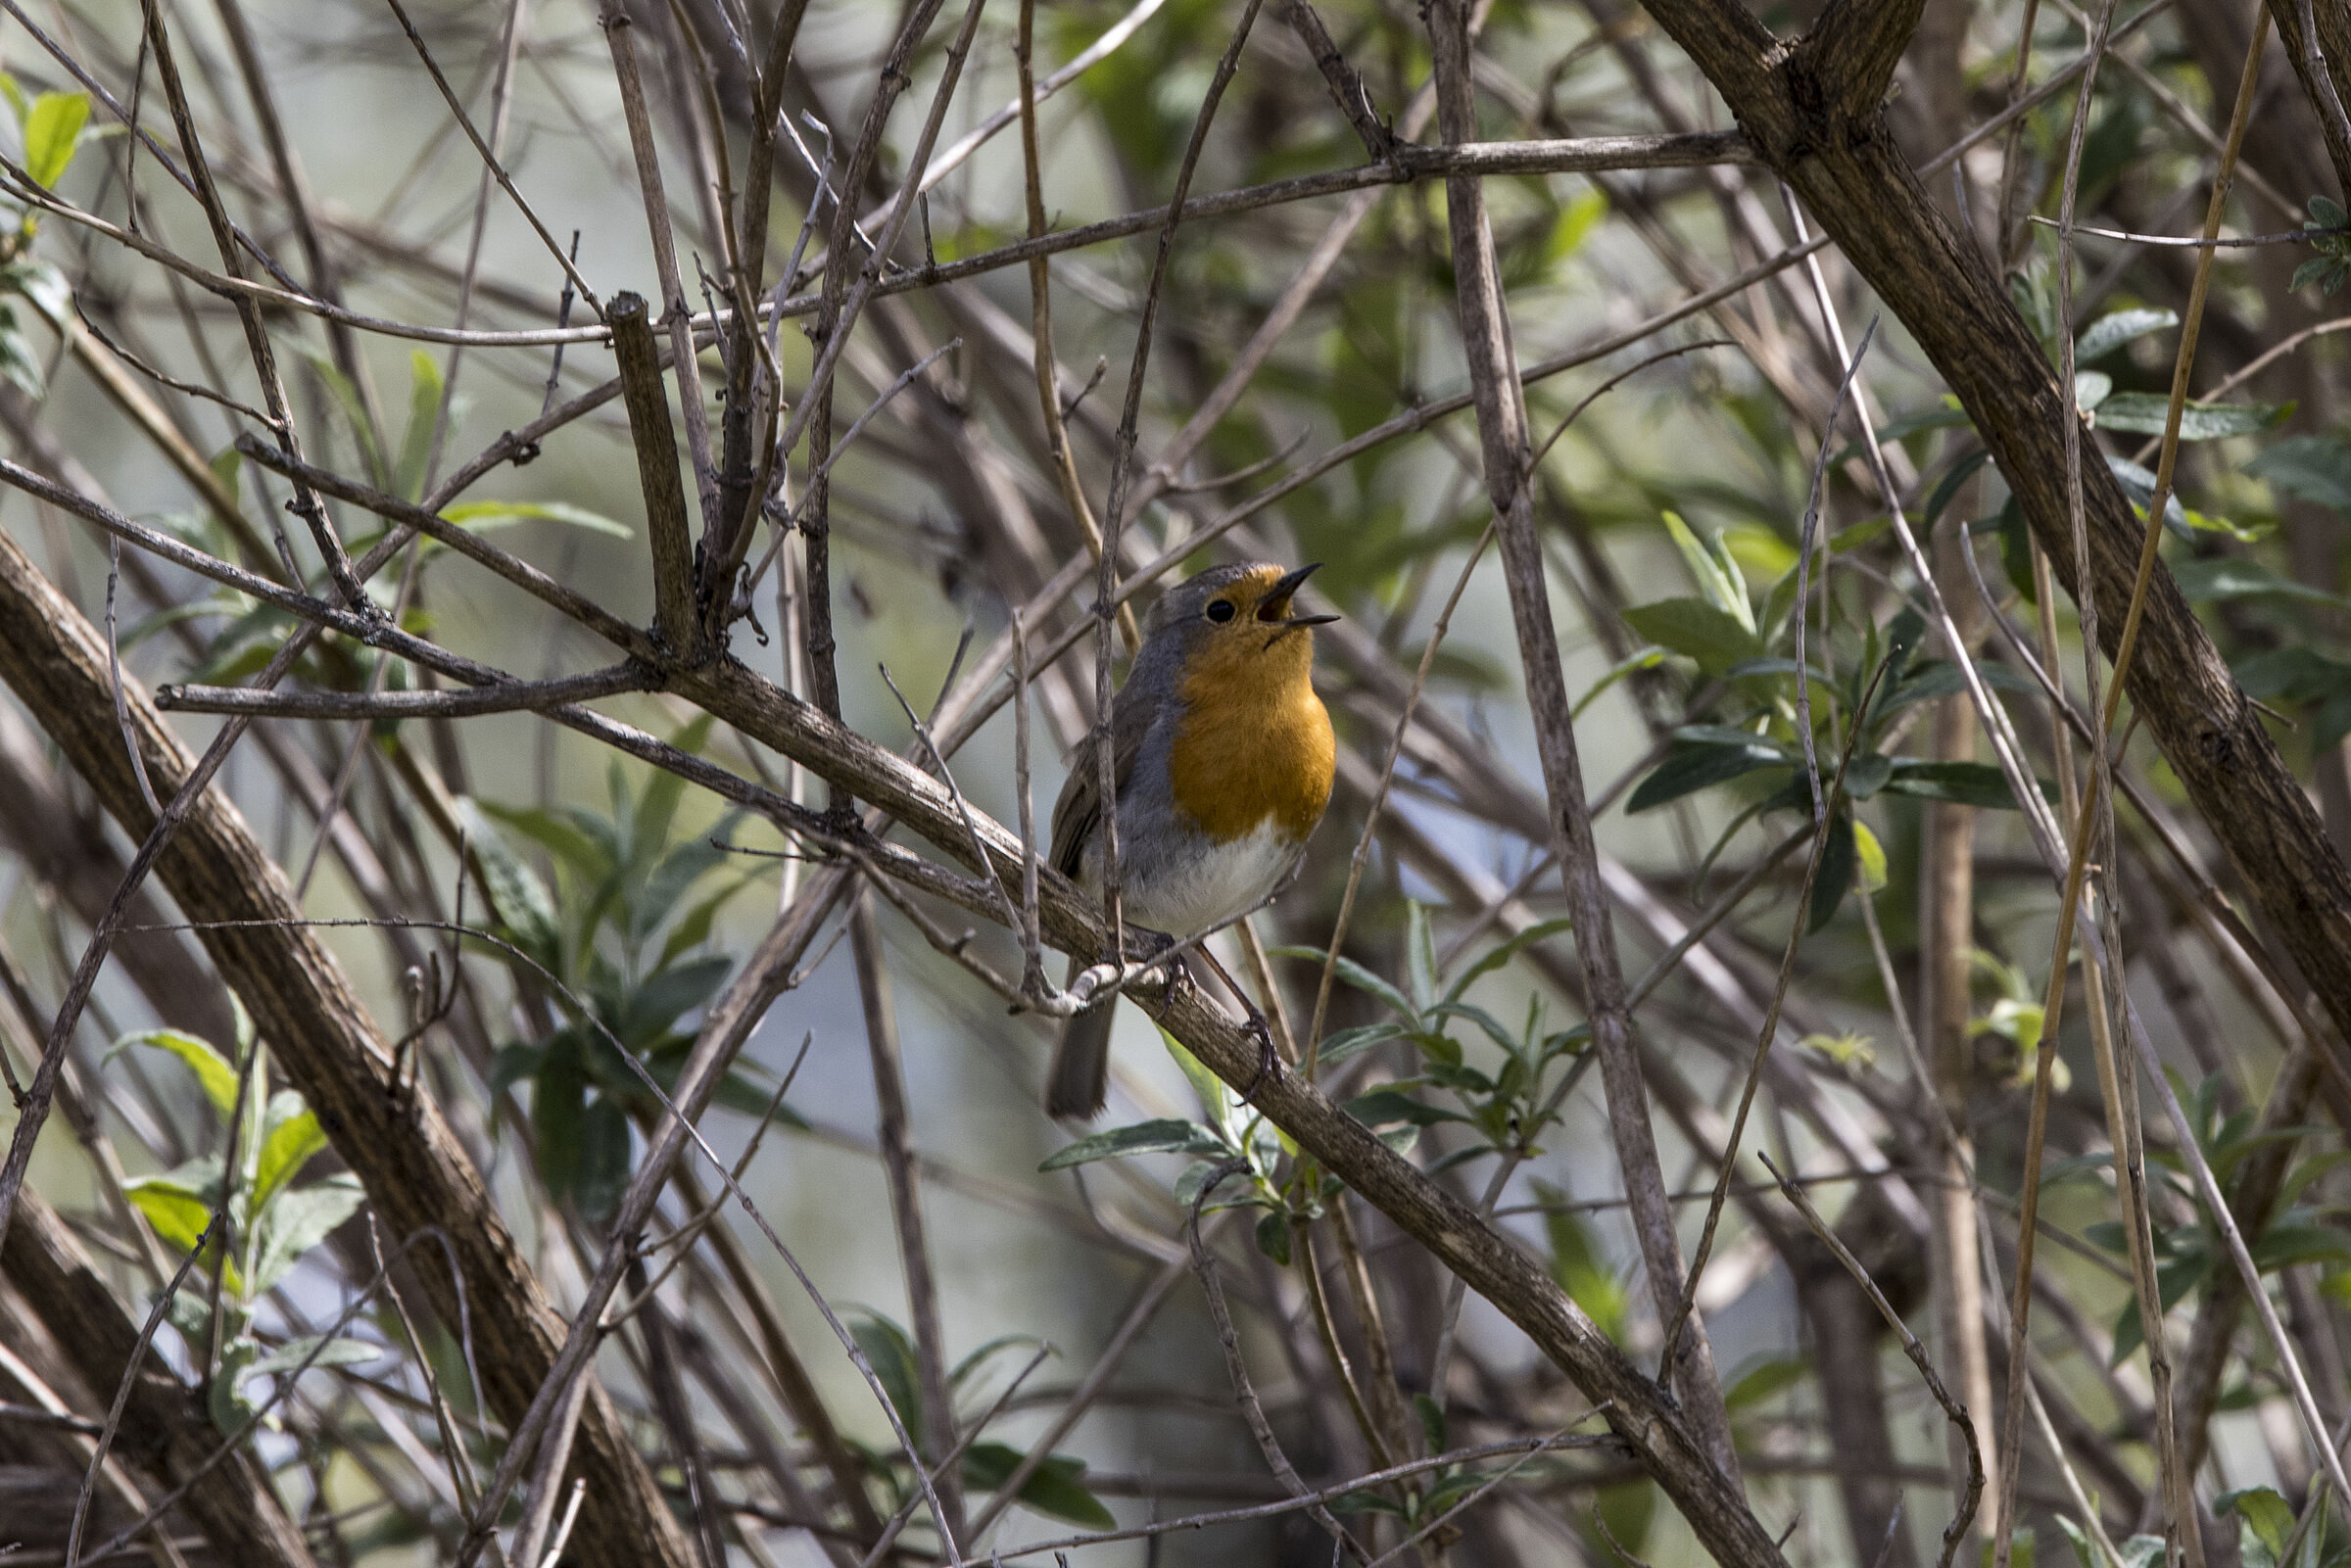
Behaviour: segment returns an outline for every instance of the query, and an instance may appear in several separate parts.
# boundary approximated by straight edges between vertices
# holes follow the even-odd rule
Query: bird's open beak
[[[1296,593],[1322,563],[1315,562],[1301,567],[1279,578],[1262,601],[1257,619],[1289,628],[1308,627],[1335,622],[1341,618],[1334,614],[1296,616],[1286,613]]]

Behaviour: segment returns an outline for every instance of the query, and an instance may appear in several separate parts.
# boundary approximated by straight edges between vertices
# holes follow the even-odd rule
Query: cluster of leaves
[[[1196,1203],[1204,1213],[1237,1208],[1261,1210],[1255,1233],[1260,1250],[1285,1267],[1291,1258],[1290,1206],[1280,1172],[1284,1156],[1295,1155],[1295,1146],[1256,1110],[1242,1105],[1227,1086],[1164,1030],[1161,1040],[1194,1090],[1203,1111],[1203,1118],[1161,1117],[1092,1134],[1055,1152],[1038,1165],[1047,1173],[1099,1161],[1154,1154],[1181,1154],[1195,1157],[1175,1183],[1175,1200],[1188,1214]],[[1336,1191],[1336,1178],[1326,1178],[1319,1187],[1306,1216],[1319,1214],[1319,1200]],[[1223,1196],[1201,1203],[1212,1180]]]
[[[420,351],[411,356],[408,416],[397,448],[388,449],[358,389],[328,356],[292,344],[330,394],[372,484],[410,502],[421,501],[446,390],[441,371],[432,356]],[[224,590],[159,611],[124,634],[128,645],[176,621],[198,616],[217,617],[221,623],[204,656],[186,675],[191,683],[235,685],[265,665],[297,623],[290,613]],[[292,671],[297,681],[330,689],[364,689],[384,663],[383,689],[410,689],[414,672],[405,661],[328,634],[319,639]],[[448,506],[439,515],[477,533],[528,521],[547,521],[623,540],[632,536],[626,525],[581,507],[562,502],[486,499]],[[165,518],[167,528],[215,554],[234,557],[238,546],[219,519],[205,511]],[[241,456],[232,446],[216,453],[209,463],[226,496],[238,497],[242,473]],[[364,589],[387,615],[395,608],[402,573],[386,573],[370,581]],[[411,605],[402,614],[402,629],[423,637],[433,630],[430,614]],[[436,540],[416,541],[420,569],[447,551]],[[353,554],[363,552],[380,535],[366,532],[345,540]],[[8,274],[0,267],[0,307],[4,307]],[[398,724],[381,720],[376,733],[389,736]],[[323,582],[323,568],[308,585],[315,591]],[[5,369],[5,348],[0,345],[0,369]]]
[[[2288,287],[2297,290],[2314,284],[2323,296],[2331,296],[2351,274],[2351,215],[2340,204],[2325,196],[2314,196],[2307,204],[2311,221],[2303,236],[2319,254],[2298,264]]]
[[[32,210],[16,209],[16,227],[0,235],[0,373],[35,400],[45,395],[45,377],[41,355],[30,336],[25,307],[60,332],[72,311],[71,289],[56,268],[29,256],[38,223]],[[66,172],[83,142],[102,133],[88,126],[90,100],[86,93],[44,93],[29,99],[11,75],[0,71],[0,98],[5,98],[20,132],[23,170],[43,189],[53,188]]]
[[[606,1218],[629,1180],[633,1117],[659,1108],[648,1078],[669,1092],[694,1041],[680,1021],[704,1005],[726,979],[733,960],[702,951],[722,905],[746,883],[747,874],[705,882],[728,858],[720,844],[736,821],[731,815],[708,835],[672,838],[685,783],[675,775],[656,772],[638,795],[622,763],[615,759],[608,774],[609,816],[572,806],[523,807],[460,802],[475,858],[493,902],[497,932],[512,949],[492,949],[508,965],[518,989],[560,1013],[563,1021],[540,1038],[502,1045],[493,1071],[493,1090],[528,1082],[539,1172],[552,1202],[571,1201],[589,1224]],[[756,1115],[768,1108],[768,1096],[738,1069],[721,1083],[719,1103]],[[553,864],[560,899],[508,840],[507,829],[546,848]],[[689,750],[699,746],[710,722],[703,717],[674,737]]]
[[[851,1334],[907,1431],[918,1435],[926,1430],[920,1367],[915,1347],[902,1325],[869,1308],[851,1326]],[[1098,1532],[1116,1528],[1115,1516],[1081,1484],[1087,1464],[1076,1456],[1054,1452],[1042,1460],[1021,1488],[1019,1501],[1035,1512]],[[999,1491],[1029,1456],[1001,1441],[980,1441],[968,1445],[960,1464],[961,1483],[970,1491]],[[894,1449],[887,1453],[865,1449],[861,1456],[888,1493],[888,1512],[904,1507],[920,1489],[907,1456]],[[978,1376],[999,1352],[1038,1342],[1016,1334],[991,1340],[963,1358],[948,1373],[949,1394],[957,1397],[978,1382]]]
[[[1407,981],[1402,989],[1344,955],[1336,963],[1336,977],[1381,1003],[1391,1017],[1334,1033],[1323,1042],[1317,1061],[1327,1069],[1377,1047],[1401,1042],[1416,1052],[1418,1070],[1347,1101],[1344,1108],[1400,1153],[1410,1151],[1425,1128],[1447,1122],[1470,1129],[1468,1140],[1429,1167],[1434,1172],[1493,1154],[1538,1155],[1553,1067],[1581,1053],[1590,1036],[1587,1024],[1547,1032],[1541,997],[1530,994],[1524,1022],[1515,1032],[1466,994],[1530,945],[1568,929],[1565,919],[1543,923],[1489,949],[1444,984],[1426,907],[1407,902]],[[1284,1267],[1290,1262],[1292,1226],[1317,1218],[1338,1190],[1336,1178],[1281,1163],[1296,1151],[1283,1135],[1176,1042],[1162,1035],[1203,1106],[1204,1119],[1160,1118],[1096,1133],[1059,1150],[1039,1166],[1048,1171],[1107,1159],[1170,1152],[1196,1157],[1175,1184],[1175,1199],[1187,1210],[1222,1168],[1248,1178],[1218,1188],[1223,1195],[1202,1209],[1252,1208],[1261,1211],[1255,1234],[1260,1250]],[[1470,1064],[1454,1027],[1468,1023],[1502,1052],[1501,1066],[1491,1072]],[[1323,963],[1322,949],[1277,946],[1275,955]],[[1451,1095],[1454,1105],[1429,1104],[1417,1091],[1434,1088]]]
[[[2351,1234],[2346,1234],[2340,1213],[2298,1202],[2314,1182],[2351,1160],[2351,1150],[2305,1157],[2286,1172],[2270,1219],[2246,1244],[2263,1275],[2312,1262],[2339,1270],[2351,1267]],[[2196,1217],[2154,1231],[2158,1296],[2167,1312],[2220,1271],[2231,1268],[2225,1245],[2205,1212],[2178,1153],[2149,1148],[2149,1174],[2170,1189],[2173,1209]],[[2296,1142],[2325,1130],[2307,1125],[2260,1131],[2255,1111],[2242,1108],[2224,1117],[2220,1109],[2221,1078],[2209,1077],[2192,1091],[2174,1074],[2174,1085],[2190,1114],[2197,1141],[2217,1179],[2227,1185],[2246,1159],[2266,1146]],[[2142,1323],[2135,1298],[2124,1307],[2115,1325],[2112,1361],[2117,1365],[2144,1342]],[[2049,1182],[2111,1170],[2112,1155],[2099,1152],[2063,1162],[2051,1168]],[[2087,1238],[2119,1256],[2127,1256],[2128,1239],[2119,1221],[2104,1221],[2086,1228]]]
[[[256,1408],[243,1390],[252,1379],[298,1368],[359,1364],[378,1358],[380,1348],[361,1340],[302,1338],[271,1348],[253,1334],[255,1307],[309,1253],[361,1207],[365,1198],[356,1178],[340,1173],[306,1183],[296,1181],[306,1164],[329,1145],[317,1117],[293,1089],[269,1090],[266,1057],[257,1053],[255,1032],[240,1007],[236,1062],[194,1033],[166,1028],[128,1034],[115,1044],[108,1057],[135,1047],[161,1050],[184,1063],[228,1129],[236,1173],[223,1227],[212,1227],[221,1206],[224,1161],[208,1154],[163,1173],[126,1180],[125,1193],[164,1242],[185,1256],[204,1243],[198,1271],[219,1270],[220,1354],[208,1398],[213,1418],[223,1432],[236,1431]],[[167,1313],[201,1364],[212,1346],[214,1308],[206,1292],[184,1289],[172,1295]]]
[[[1889,752],[1906,709],[1964,689],[1960,670],[1943,660],[1917,657],[1925,623],[1907,608],[1883,628],[1867,623],[1837,680],[1808,658],[1800,673],[1794,659],[1771,651],[1792,636],[1797,574],[1793,567],[1771,589],[1758,615],[1740,564],[1718,533],[1701,541],[1677,515],[1666,513],[1665,524],[1701,592],[1634,607],[1625,618],[1654,647],[1689,664],[1708,683],[1719,683],[1715,721],[1681,726],[1660,761],[1631,792],[1626,810],[1643,813],[1714,785],[1742,780],[1749,798],[1703,858],[1708,866],[1735,833],[1767,811],[1812,812],[1812,794],[1797,697],[1798,679],[1811,683],[1812,755],[1827,788],[1848,738],[1852,753],[1831,808],[1828,841],[1806,919],[1808,930],[1826,926],[1859,874],[1872,891],[1885,883],[1885,853],[1876,835],[1852,808],[1882,793],[1997,808],[2015,806],[2002,775],[1991,765],[1934,761]],[[2021,688],[2013,675],[1987,668],[1986,679]],[[1829,541],[1832,552],[1855,543],[1842,536]],[[1608,679],[1634,666],[1628,658]]]

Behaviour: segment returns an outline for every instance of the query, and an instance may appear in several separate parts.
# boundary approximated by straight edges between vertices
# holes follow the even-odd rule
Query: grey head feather
[[[1185,651],[1213,626],[1204,613],[1209,600],[1221,591],[1254,575],[1282,569],[1261,561],[1219,566],[1203,571],[1166,591],[1153,605],[1142,623],[1143,641],[1127,683],[1154,695],[1168,695],[1185,662]]]

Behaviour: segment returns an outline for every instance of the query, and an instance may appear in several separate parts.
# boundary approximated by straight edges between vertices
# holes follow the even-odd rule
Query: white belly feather
[[[1299,845],[1269,817],[1251,833],[1225,843],[1205,845],[1179,869],[1165,869],[1145,882],[1126,881],[1123,904],[1128,922],[1184,938],[1227,922],[1261,904],[1280,885],[1296,861]]]

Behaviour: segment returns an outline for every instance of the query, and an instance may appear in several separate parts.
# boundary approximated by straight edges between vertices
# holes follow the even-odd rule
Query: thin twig
[[[1248,1168],[1238,1158],[1222,1163],[1214,1176],[1202,1182],[1190,1208],[1185,1232],[1192,1269],[1202,1283],[1238,1406],[1248,1429],[1271,1469],[1294,1497],[1305,1501],[1313,1495],[1287,1458],[1267,1418],[1250,1380],[1215,1263],[1200,1234],[1201,1208],[1222,1181]],[[1310,1516],[1348,1555],[1369,1567],[1371,1556],[1319,1499],[1305,1502]]]
[[[1816,1210],[1800,1186],[1782,1173],[1766,1155],[1757,1156],[1816,1236],[1833,1254],[1895,1333],[1951,1425],[1957,1429],[1965,1441],[1969,1461],[1969,1480],[1958,1510],[1943,1533],[1940,1568],[1948,1568],[1973,1517],[1984,1488],[1985,1477],[1973,1425],[1966,1409],[1951,1398],[1937,1373],[1928,1354],[1865,1268]]]

